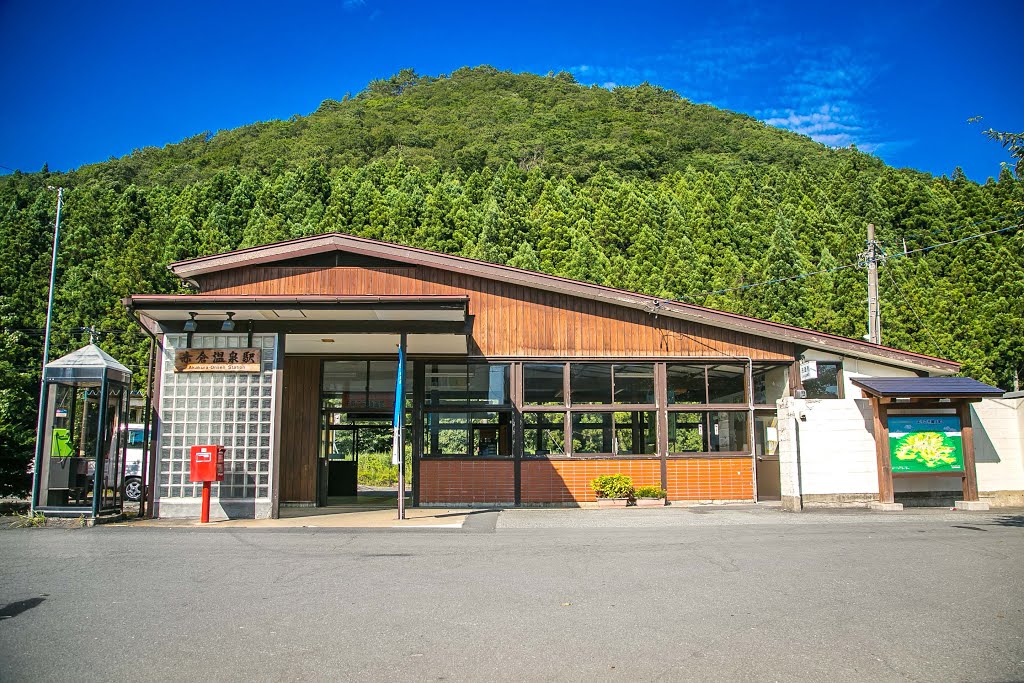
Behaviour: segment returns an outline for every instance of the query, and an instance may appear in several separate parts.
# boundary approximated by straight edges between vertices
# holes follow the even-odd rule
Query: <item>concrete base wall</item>
[[[843,494],[808,494],[803,497],[803,506],[809,508],[860,508],[867,507],[869,503],[877,501],[879,497],[877,493],[845,493]]]
[[[220,501],[216,499],[211,500],[210,518],[219,520],[247,518],[266,519],[270,518],[272,508],[270,499],[245,499]],[[201,499],[195,498],[166,498],[156,501],[154,508],[154,516],[161,518],[194,518],[198,519],[201,515]]]
[[[992,508],[1018,507],[1024,507],[1024,491],[979,491],[979,498],[983,501],[989,503]]]

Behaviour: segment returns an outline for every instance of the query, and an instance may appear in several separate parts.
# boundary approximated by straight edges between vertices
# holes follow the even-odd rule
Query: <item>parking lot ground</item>
[[[74,678],[176,680],[202,677],[213,680],[493,680],[994,681],[1024,681],[1024,513],[927,511],[887,515],[866,512],[789,515],[757,510],[655,511],[656,524],[621,515],[613,526],[603,511],[524,510],[471,515],[462,529],[160,528],[25,529],[0,532],[0,680],[44,681]]]

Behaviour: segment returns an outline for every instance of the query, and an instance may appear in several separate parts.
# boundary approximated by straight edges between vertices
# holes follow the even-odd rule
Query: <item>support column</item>
[[[868,504],[871,509],[886,511],[898,511],[903,509],[902,504],[895,503],[891,461],[889,452],[888,403],[875,396],[870,396],[873,416],[873,429],[876,447],[876,456],[879,496],[879,502]]]
[[[777,417],[781,501],[783,511],[798,512],[802,510],[802,484],[800,472],[800,452],[798,416],[804,402],[787,396],[778,402]]]
[[[524,446],[522,406],[523,400],[523,364],[518,362],[510,364],[510,397],[513,407],[510,423],[512,442],[514,493],[514,504],[517,508],[521,505],[522,474],[521,469]]]
[[[973,424],[970,403],[962,401],[956,406],[961,425],[961,436],[964,466],[963,489],[963,499],[954,503],[958,509],[975,510],[988,510],[990,505],[979,500],[974,449]]]
[[[281,451],[281,431],[283,400],[284,370],[286,333],[277,333],[275,341],[273,426],[272,433],[271,472],[271,518],[276,519],[280,517],[280,473]]]

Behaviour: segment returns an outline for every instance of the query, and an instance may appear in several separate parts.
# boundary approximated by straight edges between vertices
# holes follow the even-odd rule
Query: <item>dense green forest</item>
[[[510,74],[483,67],[432,79],[404,71],[340,101],[327,100],[314,114],[200,136],[160,149],[152,148],[66,173],[16,173],[0,178],[0,493],[21,490],[34,436],[55,200],[48,186],[66,187],[51,358],[74,349],[89,339],[83,328],[98,329],[101,345],[144,378],[148,344],[119,302],[127,293],[185,291],[165,267],[176,260],[322,232],[339,231],[523,267],[859,338],[866,333],[866,276],[855,266],[865,246],[866,223],[873,222],[889,257],[881,269],[884,344],[959,360],[965,374],[1012,389],[1024,368],[1024,231],[1015,229],[1024,210],[1024,181],[1007,170],[981,186],[959,173],[939,178],[887,165],[854,149],[831,149],[744,116],[689,102],[672,92],[648,85],[610,90],[580,86],[568,75]]]

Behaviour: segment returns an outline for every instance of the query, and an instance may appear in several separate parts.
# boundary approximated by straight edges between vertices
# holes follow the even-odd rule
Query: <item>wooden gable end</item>
[[[371,267],[308,267],[253,265],[204,275],[195,278],[203,293],[229,295],[469,295],[469,314],[473,319],[470,354],[491,357],[547,356],[552,357],[642,357],[647,356],[750,357],[756,360],[793,361],[794,345],[785,341],[686,321],[648,311],[425,266]]]

